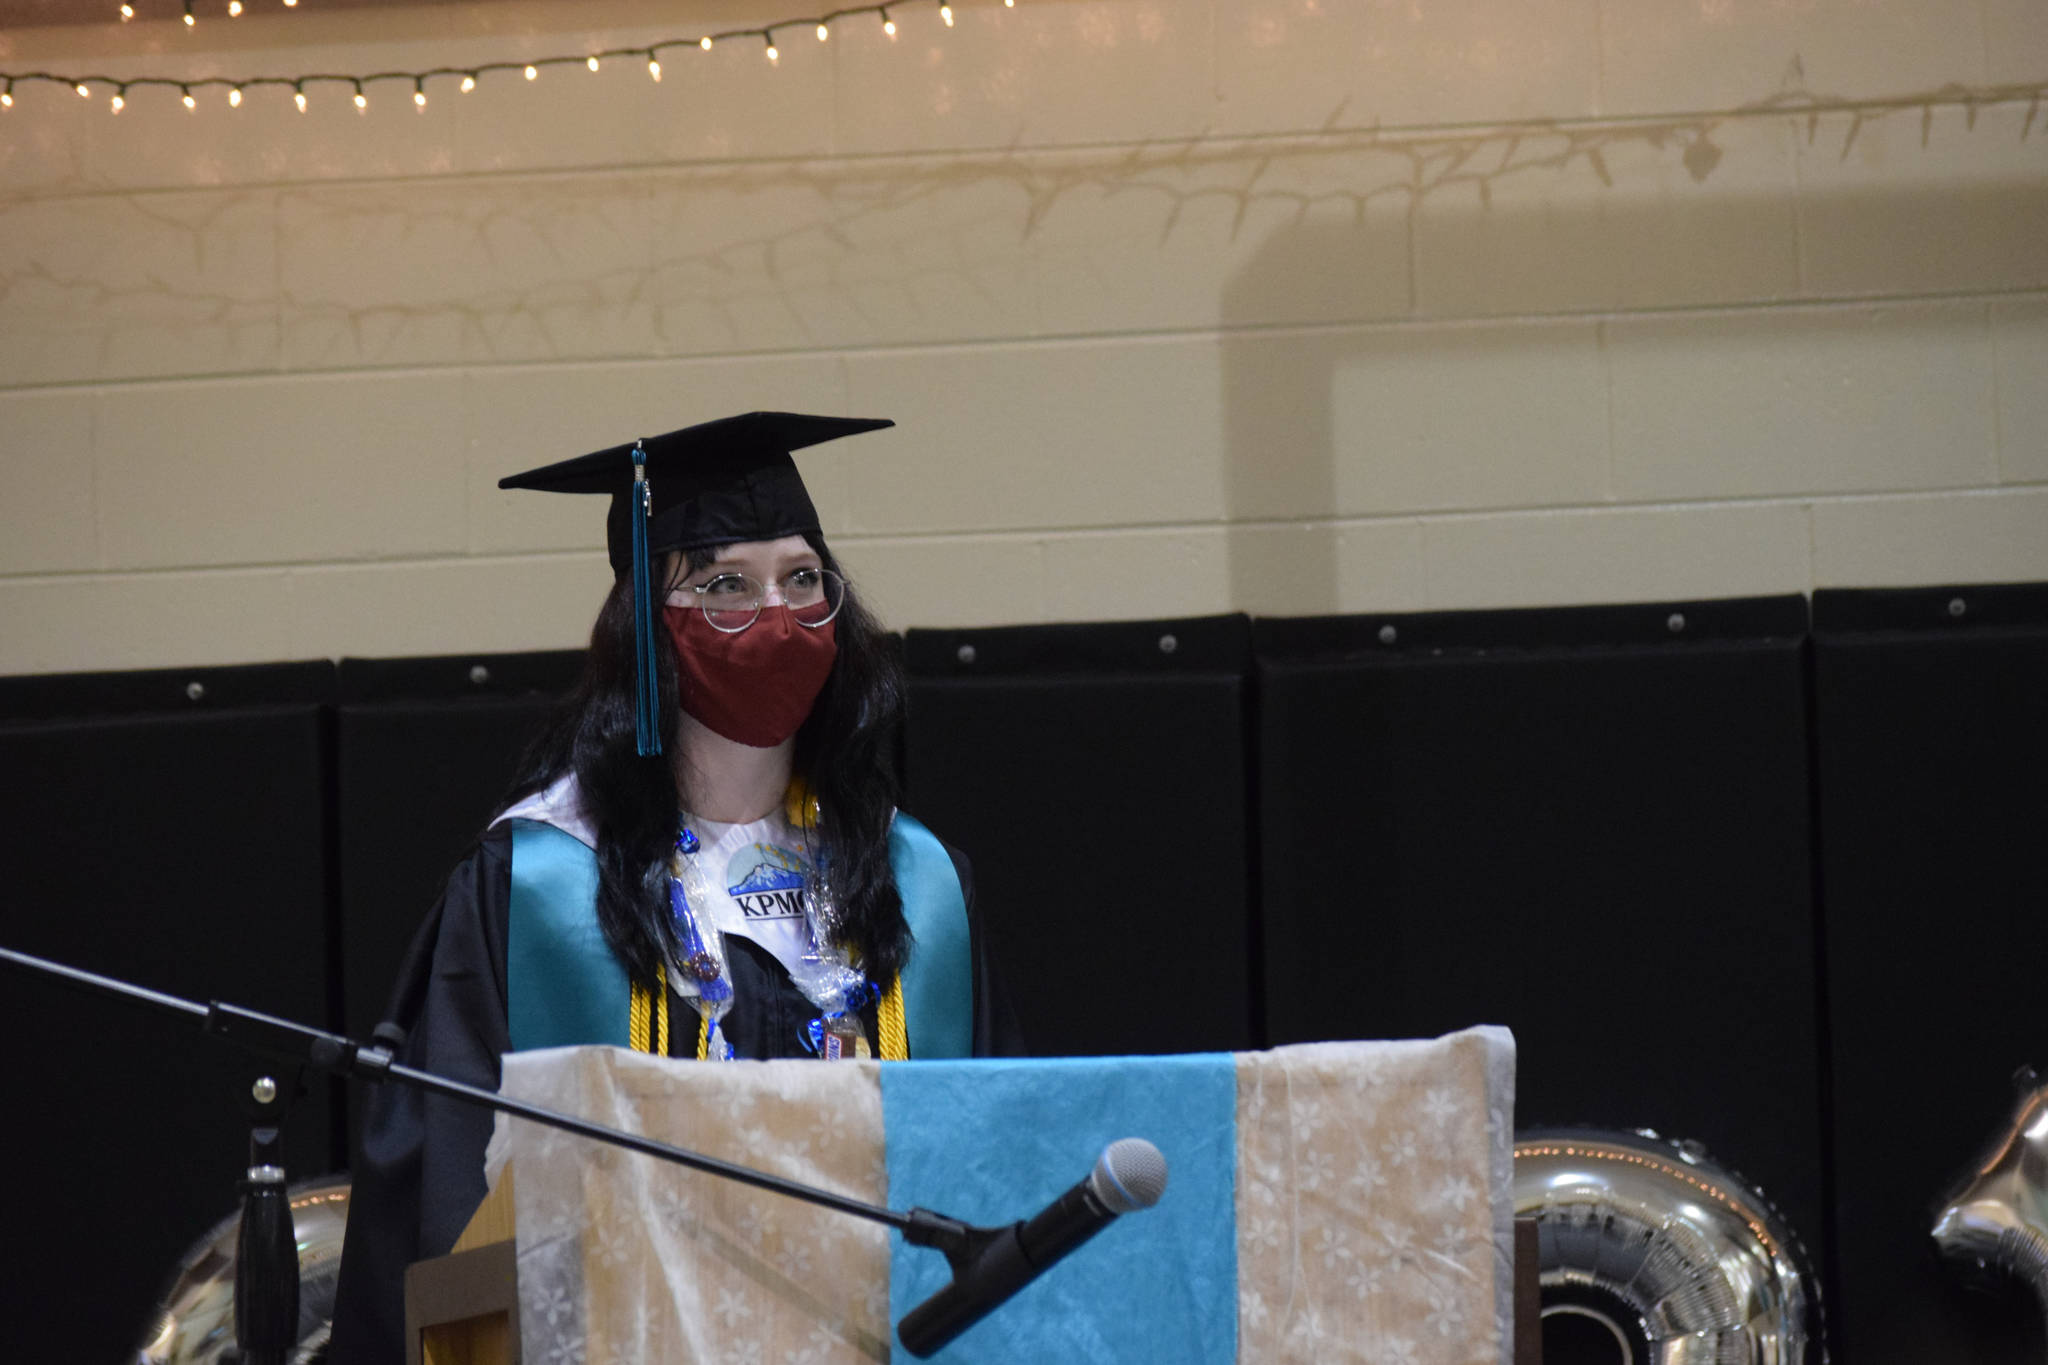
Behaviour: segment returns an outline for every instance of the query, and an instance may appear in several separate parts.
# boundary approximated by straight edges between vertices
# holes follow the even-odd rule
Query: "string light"
[[[878,3],[849,5],[817,17],[781,19],[767,26],[666,38],[640,49],[625,48],[541,56],[527,62],[487,62],[468,69],[435,68],[430,70],[247,76],[232,82],[215,76],[189,80],[149,76],[121,83],[95,75],[0,71],[1,107],[13,108],[13,86],[25,80],[70,85],[81,98],[90,98],[94,87],[115,87],[125,109],[128,89],[137,86],[176,87],[188,111],[196,109],[193,87],[232,85],[226,97],[231,107],[240,108],[244,92],[262,86],[288,87],[300,113],[308,110],[307,81],[331,80],[350,83],[357,110],[367,111],[367,84],[387,80],[412,80],[415,106],[425,108],[425,81],[443,75],[458,75],[461,93],[472,93],[486,73],[518,71],[533,83],[543,66],[581,62],[594,73],[600,71],[604,60],[614,57],[631,58],[644,52],[651,80],[663,79],[659,50],[691,43],[708,52],[726,40],[754,37],[763,39],[765,59],[779,66],[778,29],[809,27],[820,44],[831,41],[833,24],[854,15],[875,14],[888,38],[896,41],[900,30],[894,12],[905,0],[884,0]],[[939,15],[948,28],[958,24],[950,0],[937,0]],[[182,0],[182,19],[189,28],[198,23],[193,0]],[[247,0],[224,0],[230,15],[246,13]],[[123,21],[135,18],[136,5],[132,1],[120,7]],[[297,8],[298,0],[280,0],[285,8]],[[1015,0],[1004,0],[1006,9],[1015,9]]]
[[[230,17],[239,17],[243,12],[243,8],[242,0],[230,0],[226,11]]]
[[[117,91],[110,100],[110,109],[112,113],[119,114],[125,106],[125,95]]]

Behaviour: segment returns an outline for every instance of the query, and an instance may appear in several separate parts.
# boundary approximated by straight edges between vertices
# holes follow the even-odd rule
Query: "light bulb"
[[[596,55],[592,55],[587,58],[586,63],[589,70],[594,73],[599,71],[600,67],[600,60]]]
[[[772,63],[779,61],[779,51],[775,45],[771,43],[767,46],[766,53],[767,59]]]
[[[230,17],[239,17],[243,12],[243,8],[242,0],[231,0],[227,8],[227,12]]]
[[[131,20],[136,16],[132,4],[123,3],[120,8],[120,17],[124,23]]]
[[[461,93],[468,93],[472,91],[476,88],[476,80],[474,74],[465,74],[460,86]]]
[[[243,94],[241,87],[233,87],[227,96],[230,107],[239,108],[242,102]]]
[[[537,79],[538,71],[536,66],[529,64],[524,69],[525,78],[530,81]]]
[[[308,107],[307,97],[303,91],[296,91],[294,95],[294,101],[298,111],[302,113],[306,112]]]
[[[414,99],[417,108],[423,109],[426,106],[427,98],[423,89],[416,88]]]
[[[125,105],[125,97],[118,93],[111,97],[110,104],[111,112],[117,114],[122,111]]]
[[[828,26],[822,22],[817,25],[816,32],[817,38],[821,43],[827,41],[830,35]]]
[[[359,112],[365,111],[367,107],[367,99],[365,93],[358,89],[353,97],[353,101]]]
[[[196,110],[196,99],[192,94],[188,88],[183,92],[181,102],[188,111]]]
[[[949,27],[954,25],[954,15],[950,4],[941,4],[940,9],[941,16],[945,24]]]
[[[883,24],[883,30],[887,36],[893,39],[897,34],[897,26],[894,20],[885,16]]]
[[[0,108],[7,108],[11,109],[14,103],[13,96],[11,92],[0,93]]]
[[[90,91],[87,84],[81,82],[75,86],[76,91],[82,99],[89,97]]]
[[[708,34],[699,39],[699,45],[703,50],[708,51],[712,49],[713,45],[713,40]]]
[[[651,78],[658,83],[662,77],[661,65],[657,59],[650,57],[648,67]]]

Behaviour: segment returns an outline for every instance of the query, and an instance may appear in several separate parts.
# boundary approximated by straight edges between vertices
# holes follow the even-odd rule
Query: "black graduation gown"
[[[408,1263],[448,1252],[485,1194],[483,1155],[494,1124],[491,1111],[388,1081],[360,1092],[367,1107],[352,1171],[352,1191],[329,1358],[333,1365],[383,1365],[404,1359],[402,1277]],[[397,1062],[480,1087],[497,1089],[500,1056],[511,1049],[507,1016],[506,952],[511,854],[509,825],[491,829],[456,870],[407,951],[386,1016],[407,1031]],[[720,1025],[742,1058],[803,1057],[800,1033],[816,1012],[772,955],[743,937],[727,936],[736,1004]],[[968,904],[973,970],[972,1051],[975,1056],[1023,1055],[1018,1028],[987,961],[974,911],[971,874],[963,856],[948,846]],[[695,1057],[697,1011],[672,993],[670,1055]],[[863,1019],[872,1045],[877,1036],[872,1004]]]

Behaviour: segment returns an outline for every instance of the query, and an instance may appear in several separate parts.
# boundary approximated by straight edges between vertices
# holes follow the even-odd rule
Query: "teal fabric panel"
[[[586,1044],[629,1045],[629,988],[626,973],[608,948],[594,911],[598,874],[594,852],[572,835],[542,822],[514,819],[507,942],[508,1020],[513,1051]]]
[[[972,1051],[973,978],[971,942],[964,896],[954,864],[940,841],[922,824],[899,811],[890,828],[890,860],[915,945],[902,973],[906,1030],[912,1058],[966,1058]]]
[[[1031,1217],[1087,1174],[1109,1142],[1132,1135],[1151,1139],[1166,1157],[1170,1179],[1159,1205],[1117,1219],[931,1359],[954,1365],[1065,1361],[1152,1365],[1231,1365],[1236,1356],[1237,1267],[1235,1218],[1236,1104],[1235,1059],[1229,1053],[1164,1057],[907,1062],[881,1067],[890,1206],[922,1206],[977,1225],[999,1226]],[[903,1244],[894,1238],[891,1279],[892,1361],[913,1360],[893,1338],[893,1323],[948,1282],[951,1270],[940,1251]]]

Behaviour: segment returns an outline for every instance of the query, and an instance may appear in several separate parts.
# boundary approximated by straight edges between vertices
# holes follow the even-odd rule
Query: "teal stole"
[[[574,836],[545,822],[514,818],[510,823],[512,855],[507,941],[508,1020],[513,1051],[585,1044],[628,1046],[629,981],[610,949],[595,918],[598,871],[593,850]],[[898,812],[889,833],[890,861],[914,943],[901,977],[910,1054],[917,1058],[967,1057],[971,1054],[973,977],[965,898],[955,867],[940,841],[918,821]]]

